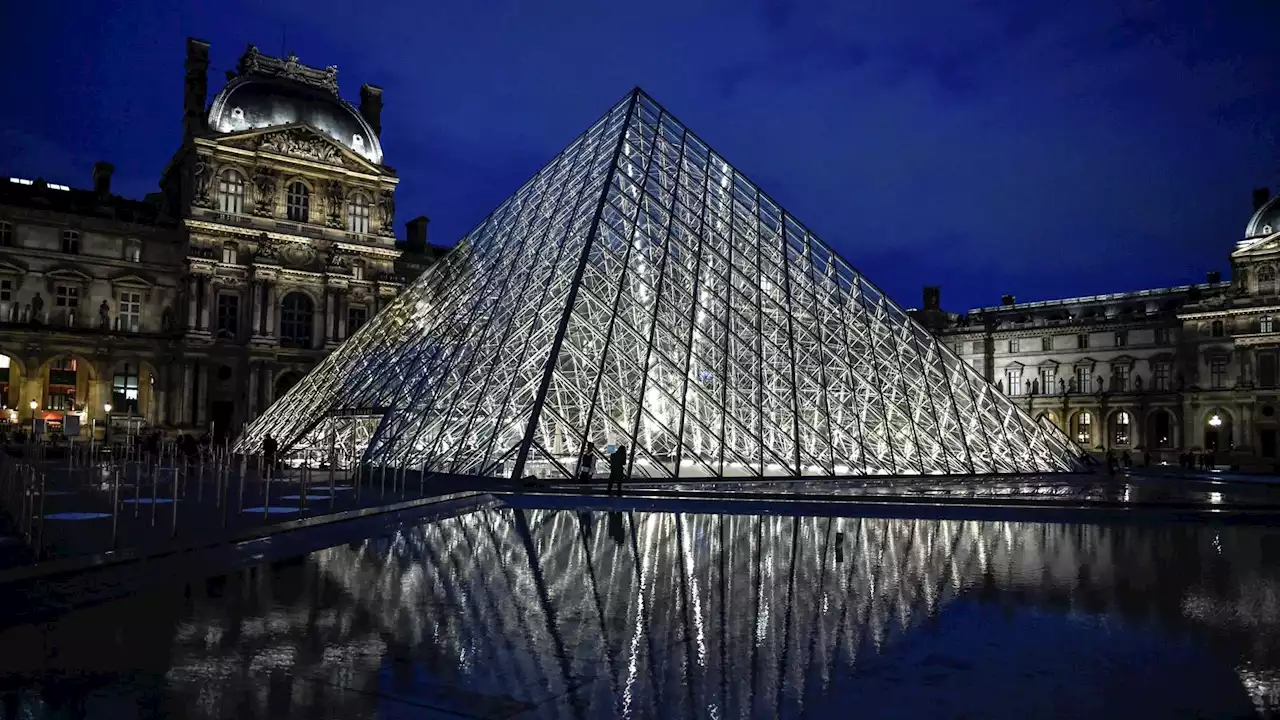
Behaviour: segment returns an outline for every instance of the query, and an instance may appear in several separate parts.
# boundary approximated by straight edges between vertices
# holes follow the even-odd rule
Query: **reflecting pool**
[[[0,669],[9,708],[31,716],[256,718],[599,717],[1228,717],[1272,714],[1280,704],[1280,571],[1273,560],[1280,534],[1266,527],[1193,524],[1051,524],[1028,522],[652,512],[617,504],[617,512],[537,508],[513,498],[370,539],[67,613],[55,621],[0,631]]]

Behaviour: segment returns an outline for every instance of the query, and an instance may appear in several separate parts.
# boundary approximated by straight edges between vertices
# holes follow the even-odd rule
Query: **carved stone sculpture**
[[[378,203],[381,219],[381,234],[388,235],[394,235],[395,211],[394,193],[389,190],[383,190],[379,192]]]
[[[255,215],[266,217],[273,216],[278,188],[278,173],[270,168],[260,166],[254,170],[254,183],[256,191],[256,206],[254,210]]]
[[[212,182],[212,167],[202,159],[196,162],[193,171],[193,191],[192,204],[201,207],[213,207],[213,202],[210,191]]]
[[[343,155],[336,146],[317,137],[308,131],[294,129],[264,135],[258,147],[260,151],[269,152],[312,160],[327,164],[344,165]]]
[[[99,307],[99,329],[106,330],[110,328],[110,309],[107,301],[103,300]]]
[[[258,240],[257,250],[255,254],[255,260],[259,260],[278,261],[278,243],[267,235],[263,234]]]
[[[41,294],[37,292],[33,298],[31,304],[32,313],[31,314],[31,321],[34,323],[39,323],[41,319],[44,302]]]
[[[335,180],[329,180],[326,185],[326,202],[327,216],[326,223],[328,227],[340,229],[344,227],[343,217],[344,213],[344,190],[342,184]]]

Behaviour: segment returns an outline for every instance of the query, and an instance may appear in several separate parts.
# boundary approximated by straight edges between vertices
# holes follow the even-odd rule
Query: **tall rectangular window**
[[[1087,349],[1089,346],[1089,335],[1086,333],[1082,333],[1077,335],[1077,347],[1080,349]]]
[[[348,314],[347,333],[349,337],[355,333],[367,320],[367,308],[360,306],[353,306],[348,308]]]
[[[1267,352],[1258,354],[1258,380],[1260,385],[1265,388],[1272,388],[1276,386],[1277,382],[1277,358],[1275,353],[1271,352]]]
[[[13,299],[14,287],[14,281],[11,279],[2,279],[0,282],[0,301],[10,301]]]
[[[80,236],[77,231],[69,230],[64,230],[62,234],[62,252],[70,254],[78,254],[80,249]]]
[[[1227,375],[1227,358],[1219,356],[1211,359],[1210,364],[1210,373],[1211,387],[1214,389],[1222,389],[1226,387]]]
[[[1169,363],[1165,362],[1157,362],[1152,367],[1152,389],[1159,391],[1168,391],[1171,387],[1171,367]]]
[[[141,329],[142,295],[136,292],[121,292],[119,303],[119,313],[117,319],[117,329],[124,332],[139,332]]]
[[[983,342],[979,340],[971,342],[971,351],[974,353],[983,353]]]
[[[1128,334],[1125,330],[1115,331],[1114,344],[1117,347],[1123,347],[1127,345]]]
[[[1122,392],[1127,392],[1129,388],[1130,367],[1126,364],[1122,365],[1116,365],[1112,367],[1112,377],[1113,391]]]
[[[0,221],[0,246],[12,246],[14,243],[14,235],[13,226],[10,222],[4,221]]]
[[[1021,389],[1022,371],[1019,367],[1006,370],[1006,385],[1008,389],[1008,394],[1012,396],[1021,394]]]
[[[1092,388],[1091,370],[1087,367],[1078,367],[1076,370],[1075,384],[1077,392],[1084,393],[1090,393]]]
[[[1008,353],[1018,353],[1020,349],[1019,339],[1010,339],[1008,342]]]
[[[137,263],[141,262],[141,243],[136,240],[130,240],[125,243],[124,259],[129,262]]]
[[[1170,341],[1170,333],[1168,328],[1156,328],[1154,331],[1154,343],[1158,345],[1167,345]]]
[[[112,388],[112,412],[133,415],[138,413],[139,385],[138,365],[123,364],[114,376]]]
[[[1053,336],[1047,336],[1041,338],[1042,351],[1053,351]]]
[[[223,293],[217,296],[216,331],[217,337],[231,339],[236,338],[238,334],[239,295]]]
[[[1273,332],[1273,318],[1270,316],[1263,316],[1260,320],[1260,333],[1269,333]]]
[[[1042,368],[1040,371],[1040,391],[1045,394],[1054,394],[1057,390],[1056,368]]]

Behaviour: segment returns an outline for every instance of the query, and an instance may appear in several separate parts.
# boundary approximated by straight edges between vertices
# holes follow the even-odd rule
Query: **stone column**
[[[195,276],[188,276],[187,281],[188,317],[187,324],[188,329],[192,330],[196,329],[197,313],[196,280]]]
[[[266,314],[264,335],[272,338],[276,337],[276,321],[278,298],[275,284],[266,284]]]
[[[326,309],[324,315],[323,330],[321,338],[324,343],[335,339],[333,331],[336,326],[335,320],[336,310],[336,304],[334,294],[330,288],[324,288],[325,305]]]
[[[158,426],[165,426],[168,422],[168,401],[169,397],[168,382],[170,373],[168,364],[162,364],[156,371],[156,380],[152,388],[153,392],[153,401],[155,409],[154,418],[154,424]]]
[[[200,309],[200,329],[206,331],[211,331],[210,320],[210,307],[214,299],[213,292],[213,286],[210,278],[202,277],[200,280],[200,284],[203,291],[202,296],[202,301]]]
[[[178,425],[193,425],[193,394],[194,372],[192,361],[188,359],[183,365],[183,379],[181,389],[180,400],[178,404]]]
[[[249,289],[251,312],[248,323],[251,330],[251,337],[259,337],[262,333],[261,315],[262,317],[262,301],[263,283],[256,280],[249,283]]]
[[[250,362],[248,365],[248,419],[256,418],[260,412],[259,405],[259,363]]]
[[[198,388],[195,423],[201,428],[207,427],[209,377],[211,364],[206,360],[201,360],[199,370],[196,374],[196,380]]]
[[[340,342],[346,340],[347,336],[347,313],[348,301],[347,297],[341,295],[337,297],[338,315],[338,325],[337,340]]]

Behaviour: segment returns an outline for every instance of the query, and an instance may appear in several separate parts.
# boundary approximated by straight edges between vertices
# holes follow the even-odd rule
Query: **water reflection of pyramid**
[[[835,253],[637,88],[487,218],[446,256],[248,428],[239,447],[256,452],[269,432],[286,448],[344,452],[377,465],[495,475],[572,475],[582,454],[624,444],[632,448],[632,477],[899,475],[1063,471],[1077,468],[1074,449],[1050,435],[932,337]]]

